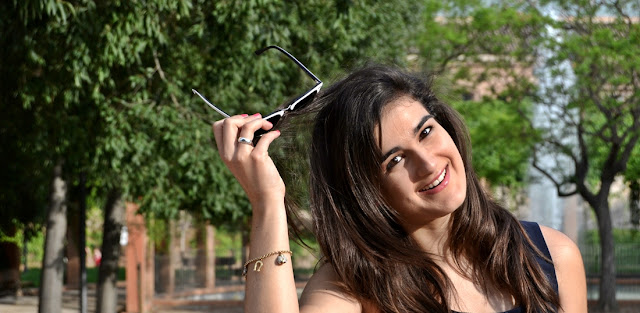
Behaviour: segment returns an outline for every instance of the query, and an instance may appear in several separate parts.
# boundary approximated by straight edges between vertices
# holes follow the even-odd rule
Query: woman
[[[291,265],[287,260],[289,245],[284,199],[285,186],[267,151],[269,145],[281,134],[277,130],[266,133],[256,145],[244,144],[257,129],[269,130],[273,127],[258,114],[234,116],[215,123],[213,127],[220,155],[245,190],[253,206],[250,259],[247,265],[245,312],[324,312],[586,312],[586,282],[581,257],[576,245],[560,232],[532,223],[520,222],[488,196],[480,185],[471,165],[471,151],[467,132],[459,115],[434,95],[429,81],[389,67],[371,66],[357,71],[333,85],[316,99],[309,110],[316,112],[310,153],[311,163],[310,193],[314,230],[323,255],[323,263],[308,283],[298,302]]]

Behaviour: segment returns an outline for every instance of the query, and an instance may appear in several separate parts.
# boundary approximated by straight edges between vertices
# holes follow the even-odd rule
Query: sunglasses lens
[[[282,116],[281,114],[276,114],[278,115],[274,115],[268,118],[266,118],[266,120],[273,124],[274,128],[277,125]]]
[[[265,118],[263,118],[273,124],[273,128],[270,130],[274,130],[282,116],[282,111],[280,111],[279,114],[274,114]],[[268,131],[263,129],[258,129],[254,134],[254,140],[253,138],[254,145],[257,144],[258,140],[260,139],[262,135],[263,135],[270,131]]]
[[[302,109],[309,105],[313,100],[318,92],[315,91],[309,94],[298,102],[292,109],[293,110],[297,110]]]

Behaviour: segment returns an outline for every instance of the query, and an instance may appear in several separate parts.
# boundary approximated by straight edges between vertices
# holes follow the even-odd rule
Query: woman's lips
[[[420,190],[420,193],[428,195],[435,194],[441,191],[446,188],[449,182],[450,174],[448,168],[448,164],[443,170],[439,176],[430,184],[424,188]]]

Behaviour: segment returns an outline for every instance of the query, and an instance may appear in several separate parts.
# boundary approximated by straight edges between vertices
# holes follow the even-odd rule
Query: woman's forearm
[[[249,313],[258,312],[298,312],[298,301],[292,266],[292,256],[287,253],[282,253],[287,260],[284,264],[276,264],[277,254],[269,256],[261,260],[263,264],[259,271],[254,271],[255,261],[247,266],[245,294],[245,312]],[[251,231],[249,260],[260,257],[273,252],[290,250],[286,215],[283,201],[277,201],[270,203],[262,203],[254,205]]]

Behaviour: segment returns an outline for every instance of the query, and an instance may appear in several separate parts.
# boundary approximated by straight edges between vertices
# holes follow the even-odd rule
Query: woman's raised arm
[[[254,132],[260,128],[268,130],[272,127],[271,123],[263,120],[259,114],[250,116],[244,115],[233,116],[214,123],[213,129],[219,153],[223,161],[234,175],[247,194],[253,209],[251,236],[250,260],[278,251],[290,251],[286,214],[284,202],[285,186],[272,160],[268,154],[268,146],[281,134],[277,131],[267,132],[254,147],[251,142]],[[260,260],[261,271],[253,270],[258,260],[247,266],[245,294],[245,312],[298,312],[298,302],[292,267],[289,254],[283,253],[288,262],[276,265],[277,254],[268,256]]]
[[[284,251],[290,251],[287,221],[284,201],[285,185],[268,152],[269,145],[281,134],[278,130],[265,133],[254,147],[253,142],[253,133],[260,128],[268,130],[274,126],[262,119],[259,113],[251,116],[245,115],[232,116],[214,123],[213,129],[219,153],[223,161],[239,182],[249,198],[253,211],[250,241],[251,245],[249,260],[255,260],[246,266],[245,312],[325,312],[329,310],[333,312],[361,312],[361,307],[358,302],[342,295],[332,282],[336,278],[329,265],[325,265],[313,278],[305,289],[305,300],[301,309],[299,307],[290,254]],[[279,255],[287,259],[282,263]]]

